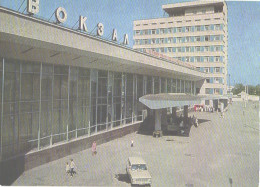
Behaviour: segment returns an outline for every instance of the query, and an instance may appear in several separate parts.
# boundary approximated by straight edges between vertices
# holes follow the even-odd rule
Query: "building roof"
[[[162,9],[169,14],[170,14],[176,10],[178,10],[182,9],[202,6],[209,5],[223,5],[224,1],[222,0],[218,0],[220,1],[196,1],[186,2],[170,4],[162,5]]]
[[[39,62],[43,62],[52,64],[71,65],[78,67],[82,67],[100,69],[119,72],[124,72],[131,73],[154,76],[161,76],[196,81],[206,79],[206,74],[190,67],[187,67],[180,64],[174,63],[169,60],[143,53],[115,42],[106,40],[103,38],[95,36],[40,19],[33,16],[27,15],[1,7],[0,8],[0,57],[13,58],[26,61]]]

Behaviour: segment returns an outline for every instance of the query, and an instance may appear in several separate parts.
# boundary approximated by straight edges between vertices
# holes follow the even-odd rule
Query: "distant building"
[[[134,21],[133,25],[134,35],[134,49],[146,52],[152,51],[172,57],[176,58],[181,61],[189,63],[195,66],[199,70],[208,74],[206,79],[201,88],[197,88],[196,93],[204,94],[221,95],[227,94],[227,62],[228,34],[227,6],[226,3],[222,1],[215,2],[193,1],[195,2],[187,2],[163,5],[162,8],[168,15],[168,17]]]

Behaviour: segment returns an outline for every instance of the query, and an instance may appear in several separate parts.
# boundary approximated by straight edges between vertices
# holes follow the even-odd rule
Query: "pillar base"
[[[163,135],[161,130],[155,130],[153,133],[153,137],[157,137],[155,138],[159,137],[162,137]]]

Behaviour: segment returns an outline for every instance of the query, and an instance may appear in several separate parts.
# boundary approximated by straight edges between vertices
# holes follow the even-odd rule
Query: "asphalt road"
[[[130,156],[141,156],[147,162],[148,168],[152,177],[152,186],[181,186],[185,187],[190,186],[231,186],[231,181],[233,186],[258,186],[259,176],[259,138],[258,103],[248,103],[247,108],[243,108],[242,102],[236,102],[229,106],[228,110],[225,114],[225,119],[221,118],[219,113],[198,112],[189,114],[196,116],[203,121],[198,128],[192,127],[190,131],[189,137],[173,136],[165,136],[161,138],[154,138],[151,136],[133,133],[119,139],[97,146],[97,155],[92,157],[90,149],[72,155],[49,163],[23,173],[12,185],[64,185],[68,186],[72,185],[76,186],[80,185],[89,186],[131,186],[127,177],[125,170],[127,158]],[[77,165],[77,174],[72,178],[65,173],[65,164],[72,157]],[[134,147],[130,147],[132,138],[134,141]]]

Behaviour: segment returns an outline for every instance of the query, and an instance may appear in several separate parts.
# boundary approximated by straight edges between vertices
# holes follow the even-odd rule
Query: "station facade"
[[[138,99],[144,95],[162,93],[185,93],[194,95],[197,88],[201,87],[207,75],[190,66],[140,52],[113,41],[108,41],[99,36],[92,35],[88,33],[75,30],[28,15],[0,7],[0,96],[0,114],[1,129],[0,134],[1,148],[1,162],[23,154],[29,154],[45,150],[80,139],[97,135],[142,122],[145,117],[144,113],[148,110]]]

